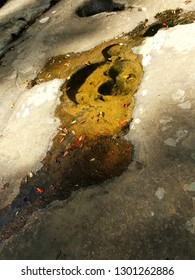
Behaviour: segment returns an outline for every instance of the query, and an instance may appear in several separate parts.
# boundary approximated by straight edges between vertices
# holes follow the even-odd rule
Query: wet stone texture
[[[133,147],[130,141],[124,139],[124,134],[128,132],[131,119],[131,114],[134,103],[133,95],[136,91],[141,81],[142,75],[141,56],[132,53],[131,48],[139,43],[141,39],[130,40],[129,36],[125,36],[120,39],[111,41],[98,46],[94,49],[80,54],[69,54],[56,57],[50,58],[43,69],[34,80],[29,82],[28,87],[32,87],[40,83],[51,80],[56,78],[65,80],[64,85],[60,88],[62,93],[59,105],[56,110],[56,115],[60,120],[61,124],[58,128],[59,132],[53,140],[53,145],[45,158],[42,162],[43,166],[37,173],[26,177],[22,180],[20,192],[11,205],[2,210],[1,225],[3,229],[2,238],[7,238],[13,230],[17,231],[25,224],[27,215],[33,212],[36,207],[45,207],[47,204],[56,199],[65,199],[69,197],[72,192],[80,188],[85,188],[95,184],[101,183],[113,177],[121,175],[128,167],[131,161],[133,154]],[[13,224],[9,224],[13,218]]]
[[[143,80],[142,57],[132,52],[132,48],[141,44],[144,38],[154,36],[159,29],[192,22],[194,18],[194,13],[188,13],[184,16],[181,9],[164,11],[156,15],[157,22],[150,26],[144,21],[128,35],[102,44],[92,50],[82,53],[72,53],[50,58],[34,80],[28,82],[28,87],[32,88],[40,84],[57,78],[63,80],[60,102],[55,111],[55,117],[60,119],[58,134],[54,137],[52,146],[42,162],[43,166],[36,174],[31,172],[22,180],[19,194],[10,205],[0,211],[1,240],[5,245],[0,248],[1,258],[32,259],[193,259],[195,255],[194,247],[195,241],[194,233],[195,223],[193,214],[194,206],[194,183],[189,174],[193,174],[193,167],[189,159],[185,167],[185,161],[188,156],[186,152],[180,153],[181,141],[183,146],[192,144],[194,137],[188,139],[188,130],[179,130],[174,137],[162,140],[160,134],[156,136],[154,120],[151,120],[152,130],[146,120],[147,134],[151,134],[149,140],[144,133],[145,127],[139,129],[139,140],[148,144],[134,153],[134,148],[127,135],[130,123],[132,129],[142,124],[141,116],[145,108],[135,109],[140,112],[140,118],[132,116],[134,104],[134,95]],[[164,128],[163,132],[167,130],[174,117],[161,117],[160,124]],[[183,109],[191,109],[191,103],[183,104]],[[147,89],[141,89],[142,97],[148,94]],[[181,174],[185,174],[187,183],[182,183]],[[166,147],[163,155],[164,146],[160,148],[162,142]],[[148,150],[152,151],[150,159]],[[140,161],[139,152],[143,156]],[[5,190],[10,186],[5,184]],[[155,110],[148,110],[149,114]],[[161,149],[156,151],[156,146]],[[175,92],[173,99],[177,97]],[[156,100],[156,96],[151,101]]]

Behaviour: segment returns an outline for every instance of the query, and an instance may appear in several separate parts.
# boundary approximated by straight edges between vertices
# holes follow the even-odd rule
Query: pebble
[[[42,24],[46,23],[49,19],[49,17],[46,17],[41,19],[38,21]]]
[[[169,146],[176,147],[177,143],[176,139],[172,138],[169,138],[165,140],[164,143]]]
[[[160,200],[164,197],[164,193],[165,193],[163,188],[159,187],[155,193],[155,197],[156,195]]]
[[[140,124],[141,122],[142,121],[138,118],[137,117],[134,121],[135,124]]]
[[[188,188],[189,191],[195,192],[195,181],[191,183]]]

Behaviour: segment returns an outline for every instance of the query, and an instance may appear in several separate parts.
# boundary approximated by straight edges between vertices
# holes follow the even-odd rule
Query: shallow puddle
[[[134,103],[133,96],[141,81],[143,73],[141,62],[141,56],[131,53],[132,47],[140,45],[147,31],[152,26],[147,26],[147,20],[142,23],[129,34],[109,42],[105,42],[91,50],[81,53],[71,53],[48,59],[45,66],[33,81],[29,81],[28,87],[57,78],[66,80],[61,89],[60,105],[56,109],[55,116],[59,118],[61,123],[58,134],[54,137],[52,146],[43,161],[43,167],[35,174],[31,174],[22,179],[19,195],[15,199],[12,204],[2,210],[0,218],[0,226],[2,230],[1,239],[8,238],[12,232],[17,232],[24,225],[29,214],[36,209],[43,207],[55,199],[67,199],[73,191],[103,182],[116,176],[120,176],[128,167],[133,157],[133,147],[131,143],[124,139],[124,134],[128,132]],[[163,17],[162,26],[165,18]]]

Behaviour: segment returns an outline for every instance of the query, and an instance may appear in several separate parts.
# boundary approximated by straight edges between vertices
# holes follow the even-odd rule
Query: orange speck
[[[36,191],[41,194],[42,193],[44,192],[44,189],[40,187],[38,187],[37,186]]]
[[[128,120],[126,119],[119,121],[118,125],[121,127],[125,125],[124,124],[128,122]]]

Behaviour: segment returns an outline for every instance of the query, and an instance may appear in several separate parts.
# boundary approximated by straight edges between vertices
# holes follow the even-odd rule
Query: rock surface
[[[17,235],[13,235],[0,245],[0,259],[7,259],[195,259],[194,202],[194,188],[195,134],[194,130],[195,108],[194,90],[195,70],[193,62],[195,43],[194,39],[195,29],[194,23],[157,31],[155,36],[145,39],[141,46],[134,48],[134,52],[143,55],[142,64],[144,68],[144,76],[135,97],[135,105],[130,131],[125,137],[131,140],[135,146],[135,156],[127,171],[120,176],[100,185],[76,192],[66,201],[54,201],[44,209],[35,211]],[[135,6],[132,10],[100,14],[86,18],[79,18],[73,13],[83,1],[60,1],[34,22],[17,41],[11,42],[11,35],[17,26],[17,31],[24,26],[24,20],[18,20],[25,12],[11,0],[0,9],[0,15],[4,34],[1,40],[0,51],[5,54],[1,61],[0,74],[1,83],[0,88],[0,178],[0,209],[11,203],[18,193],[21,179],[31,172],[35,172],[41,167],[41,161],[50,147],[59,123],[54,116],[54,111],[59,101],[60,94],[59,89],[63,81],[59,79],[38,85],[30,89],[26,87],[29,81],[33,79],[49,57],[70,52],[82,52],[114,37],[133,30],[141,22],[147,18],[151,24],[157,12],[180,7],[186,10],[195,10],[194,1],[188,4],[183,1],[126,1],[126,5]],[[49,1],[29,1],[20,1],[21,6],[26,4],[26,18],[32,19],[49,7]],[[9,48],[10,52],[5,53]]]

